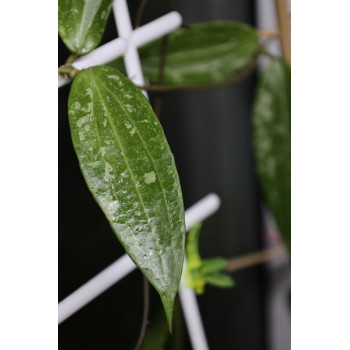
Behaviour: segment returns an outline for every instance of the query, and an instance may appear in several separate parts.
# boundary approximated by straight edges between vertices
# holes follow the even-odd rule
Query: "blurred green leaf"
[[[258,86],[253,109],[253,125],[255,154],[258,174],[265,199],[269,208],[273,214],[283,237],[289,249],[291,244],[291,134],[291,70],[289,65],[283,60],[276,60],[270,64],[266,71],[262,75]]]
[[[247,66],[255,57],[259,51],[259,44],[257,31],[252,27],[246,24],[238,22],[222,21],[195,24],[187,28],[182,28],[172,33],[168,37],[168,45],[166,63],[164,73],[164,84],[179,84],[194,85],[204,83],[210,83],[220,81],[234,75]],[[159,71],[162,49],[162,38],[143,47],[139,50],[144,74],[152,84],[158,83]],[[121,58],[109,64],[124,72],[123,59]]]
[[[187,256],[187,265],[188,265],[190,269],[195,269],[200,267],[201,263],[198,246],[199,240],[199,235],[202,224],[200,223],[196,223],[189,232],[187,236],[186,250]]]
[[[200,270],[201,274],[206,275],[207,275],[223,270],[227,265],[227,260],[222,258],[209,258],[211,259],[206,259],[202,261],[200,268]]]
[[[86,54],[94,49],[100,43],[111,7],[114,0],[58,0],[58,32],[65,44],[72,53],[76,53],[82,55]]]
[[[210,258],[202,260],[199,253],[199,236],[202,223],[196,223],[188,234],[186,243],[187,263],[186,269],[184,272],[184,282],[186,286],[193,289],[198,294],[203,294],[206,282],[219,287],[230,287],[234,285],[232,278],[228,275],[221,272],[227,265],[227,260],[220,257]]]
[[[204,278],[206,282],[215,286],[226,288],[232,287],[234,284],[234,282],[230,275],[225,274],[221,274],[217,273],[217,274],[206,275]]]
[[[171,329],[173,305],[182,273],[184,254],[185,225],[183,204],[180,184],[173,157],[160,124],[149,103],[139,89],[128,79],[114,68],[103,66],[82,70],[73,81],[68,103],[70,127],[73,143],[83,175],[92,194],[106,216],[113,230],[129,255],[160,294]]]

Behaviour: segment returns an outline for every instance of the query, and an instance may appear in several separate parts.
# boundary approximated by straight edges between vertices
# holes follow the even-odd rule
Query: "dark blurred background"
[[[161,121],[167,138],[174,155],[180,178],[186,208],[211,192],[217,193],[222,201],[220,210],[204,223],[200,239],[200,250],[203,257],[222,256],[228,258],[260,250],[264,247],[260,195],[255,172],[251,141],[251,109],[257,76],[253,76],[233,86],[205,92],[171,92],[163,95]],[[107,221],[89,192],[81,174],[70,137],[67,109],[67,102],[70,85],[59,89],[59,249],[59,301],[64,298],[123,254],[124,250],[113,233]],[[289,271],[288,263],[281,263],[276,265],[251,267],[232,274],[236,284],[234,288],[224,289],[207,286],[204,294],[198,297],[199,304],[210,349],[285,350],[290,348],[288,330],[278,330],[278,334],[271,328],[276,320],[272,297]],[[138,270],[129,275],[59,326],[59,348],[63,350],[76,349],[133,349],[139,333],[143,307],[142,275]],[[184,24],[216,20],[236,20],[256,26],[254,0],[187,1],[176,0],[176,9],[183,17]],[[143,16],[143,24],[167,13],[167,1],[149,0]],[[178,349],[192,349],[180,313],[177,321],[174,336],[181,345]],[[150,327],[162,309],[158,295],[152,289],[150,301]],[[110,16],[102,42],[108,42],[117,36],[113,16]],[[69,53],[59,38],[59,65],[63,64]],[[129,0],[129,8],[134,20],[140,0]],[[282,317],[289,318],[282,306]],[[276,343],[276,337],[282,338]]]

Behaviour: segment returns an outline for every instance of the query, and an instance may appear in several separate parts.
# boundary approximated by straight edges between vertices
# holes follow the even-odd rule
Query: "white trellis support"
[[[107,267],[98,274],[60,302],[58,306],[58,323],[60,324],[90,302],[131,272],[136,269],[136,266],[126,253],[123,256]],[[208,194],[208,195],[196,203],[186,210],[185,215],[186,229],[187,231],[191,229],[195,223],[205,220],[216,212],[220,205],[220,198],[215,194]]]
[[[182,282],[181,284],[179,294],[183,312],[188,331],[193,349],[197,350],[209,350],[205,334],[204,329],[195,294],[192,289],[188,288]],[[186,259],[184,265],[184,270],[186,266]]]
[[[126,0],[114,0],[113,9],[119,37],[112,41],[77,59],[72,65],[79,70],[93,66],[105,64],[123,55],[128,78],[138,85],[144,85],[145,83],[137,48],[170,33],[181,25],[182,19],[179,13],[172,12],[156,20],[133,31]],[[65,320],[136,268],[136,266],[128,256],[124,255],[59,303],[58,314],[58,320],[59,324]],[[187,327],[193,350],[209,350],[196,298],[194,291],[186,287],[181,283],[179,293]],[[210,194],[185,211],[186,230],[189,230],[196,222],[204,220],[216,212],[220,205],[220,198],[214,194]],[[61,78],[58,83],[58,87],[62,86],[69,82],[69,78]],[[148,98],[147,93],[143,91],[144,95]],[[183,266],[186,267],[186,258]]]
[[[127,47],[127,40],[132,43],[132,47],[138,48],[163,36],[173,31],[181,26],[182,22],[181,16],[178,12],[174,11],[136,29],[129,35],[128,39],[119,37],[103,45],[102,45],[86,55],[80,57],[72,63],[73,68],[80,70],[99,65],[106,64],[124,55]],[[72,80],[66,76],[65,77],[59,76],[58,87],[61,87],[69,83]]]
[[[131,272],[136,269],[136,265],[132,261],[127,254],[125,254],[94,277],[60,302],[58,306],[58,323],[60,324],[90,302]],[[179,294],[192,344],[194,350],[205,350],[209,349],[207,344],[197,303],[195,293],[190,289],[181,284]],[[220,205],[220,198],[215,194],[210,194],[205,197],[186,210],[185,214],[186,228],[187,231],[191,229],[195,223],[205,220],[216,212]]]
[[[125,0],[115,0],[113,4],[113,9],[119,37],[125,40],[126,46],[124,54],[124,58],[125,68],[128,76],[135,84],[141,86],[145,84],[140,60],[137,48],[134,43],[132,39],[132,34],[133,30],[131,22],[128,8]],[[144,95],[148,98],[148,95],[146,91],[142,91]]]

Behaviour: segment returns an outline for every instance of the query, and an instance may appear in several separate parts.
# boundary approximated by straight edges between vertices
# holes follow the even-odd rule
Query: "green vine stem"
[[[72,64],[76,59],[80,57],[81,56],[75,53],[72,53],[68,58],[66,61],[65,65],[72,65]]]
[[[231,272],[266,262],[279,258],[284,258],[288,256],[286,248],[284,244],[280,244],[276,246],[268,249],[237,257],[229,259],[227,265],[225,269],[226,272]]]
[[[59,74],[63,74],[67,75],[71,78],[73,79],[79,72],[80,71],[70,65],[66,65],[64,66],[58,67],[58,72]]]
[[[147,279],[144,275],[143,277],[143,281],[144,297],[144,307],[142,321],[141,328],[138,340],[134,350],[140,350],[143,342],[146,331],[148,318],[149,310],[149,284]]]

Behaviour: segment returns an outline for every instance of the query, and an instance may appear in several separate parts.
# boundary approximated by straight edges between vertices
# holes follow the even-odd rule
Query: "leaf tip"
[[[166,294],[160,294],[161,298],[164,308],[167,320],[169,331],[171,335],[172,333],[172,324],[173,312],[174,302],[175,298]]]

